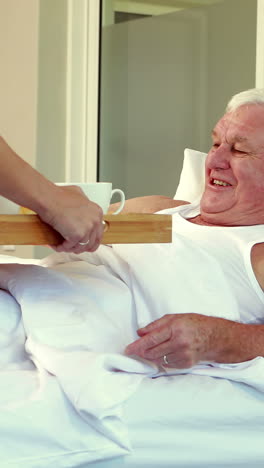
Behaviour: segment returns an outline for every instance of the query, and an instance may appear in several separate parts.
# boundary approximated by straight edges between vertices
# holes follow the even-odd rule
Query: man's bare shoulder
[[[153,204],[154,209],[155,207],[155,211],[159,211],[163,209],[167,209],[177,207],[183,205],[189,204],[190,202],[182,200],[176,200],[169,197],[163,196],[152,196],[150,200],[150,204],[154,203]]]
[[[122,213],[154,213],[158,211],[175,207],[186,204],[189,204],[189,202],[181,200],[175,200],[171,198],[166,196],[156,195],[152,195],[150,196],[145,196],[133,198],[126,201],[125,206]],[[110,205],[109,213],[113,212],[116,208],[116,204]]]
[[[253,246],[251,253],[251,259],[252,267],[254,271],[256,277],[262,289],[264,290],[264,243],[258,243]]]

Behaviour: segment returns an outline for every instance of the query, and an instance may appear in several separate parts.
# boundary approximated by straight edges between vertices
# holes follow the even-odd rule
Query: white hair
[[[264,105],[264,88],[253,88],[241,92],[233,96],[228,103],[226,108],[226,112],[234,111],[235,110],[239,107],[246,104],[257,104]]]

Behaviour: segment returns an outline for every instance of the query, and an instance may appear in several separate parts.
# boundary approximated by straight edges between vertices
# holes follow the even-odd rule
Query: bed
[[[14,277],[10,284],[12,295],[0,290],[0,464],[1,468],[103,468],[134,467],[229,468],[264,467],[264,358],[259,358],[235,365],[199,365],[191,370],[179,371],[155,367],[148,362],[123,355],[124,346],[134,339],[137,326],[150,320],[149,311],[139,317],[135,317],[133,299],[129,293],[127,272],[124,263],[117,259],[111,246],[103,246],[97,255],[53,254],[42,261],[1,256],[1,262],[14,263]],[[182,174],[175,198],[192,200],[199,197],[202,185],[204,154],[186,149]],[[147,253],[150,265],[153,252],[151,247]],[[154,274],[150,268],[145,272],[148,276]],[[172,294],[170,284],[165,294]],[[143,302],[145,292],[139,291]]]

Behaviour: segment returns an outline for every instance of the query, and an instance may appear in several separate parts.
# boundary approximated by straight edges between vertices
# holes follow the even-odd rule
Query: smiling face
[[[223,225],[243,225],[264,224],[264,105],[256,104],[251,104],[242,106],[235,110],[224,115],[214,128],[212,135],[213,145],[208,154],[205,166],[205,188],[201,202],[201,216],[204,221],[211,223]]]

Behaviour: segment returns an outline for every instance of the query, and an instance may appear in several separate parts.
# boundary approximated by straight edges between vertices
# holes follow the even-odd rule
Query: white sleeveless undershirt
[[[264,225],[242,226],[227,227],[219,226],[204,226],[195,224],[188,221],[189,218],[192,218],[200,214],[200,206],[198,202],[195,204],[178,206],[178,213],[173,216],[173,228],[174,236],[181,233],[185,236],[195,241],[196,244],[205,249],[208,254],[213,256],[222,270],[236,296],[239,306],[240,320],[254,323],[264,321],[264,294],[255,276],[251,263],[251,250],[254,245],[258,243],[264,242]]]
[[[133,297],[138,326],[143,326],[167,314],[188,313],[197,313],[210,316],[214,316],[247,323],[264,323],[264,294],[254,274],[251,264],[251,249],[255,244],[264,242],[264,225],[227,227],[219,226],[205,226],[192,223],[187,220],[200,214],[200,207],[198,202],[165,210],[158,212],[172,215],[173,225],[172,243],[165,244],[115,244],[111,247],[102,245],[95,253],[87,253],[77,256],[73,254],[67,254],[68,260],[83,260],[94,264],[107,266],[110,276],[113,274],[128,285]]]
[[[112,250],[129,265],[132,288],[135,292],[135,302],[140,315],[139,320],[141,325],[169,313],[183,313],[194,312],[206,315],[222,317],[247,323],[264,323],[264,294],[257,281],[252,268],[250,258],[252,246],[257,243],[264,242],[264,225],[228,227],[198,225],[188,221],[188,218],[192,218],[200,214],[199,203],[186,205],[159,212],[173,215],[173,239],[171,244],[114,245]]]

